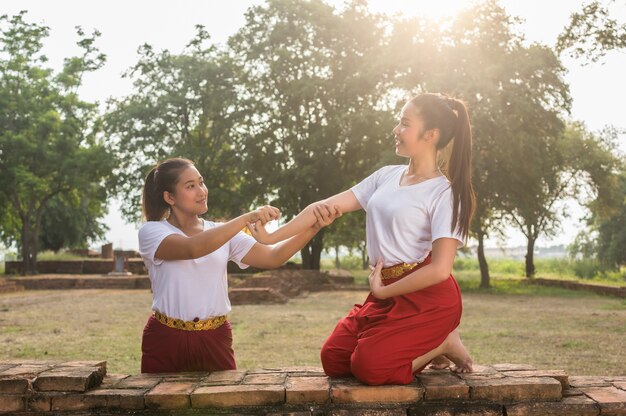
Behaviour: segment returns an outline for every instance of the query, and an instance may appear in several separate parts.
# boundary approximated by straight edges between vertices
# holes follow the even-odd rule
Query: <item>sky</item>
[[[222,44],[245,23],[244,13],[250,6],[263,2],[259,0],[202,1],[180,0],[176,2],[159,0],[106,1],[42,0],[1,0],[0,14],[14,15],[21,10],[28,10],[27,20],[50,26],[50,35],[43,46],[52,68],[60,69],[64,58],[77,53],[75,26],[79,25],[89,32],[97,28],[102,34],[97,43],[98,48],[107,55],[107,63],[99,71],[86,75],[79,93],[84,100],[104,103],[108,97],[121,97],[131,93],[132,85],[120,75],[137,61],[137,47],[147,42],[158,50],[167,49],[178,53],[194,35],[196,23],[204,25],[210,34],[213,42]],[[611,52],[602,62],[584,66],[582,61],[564,57],[563,62],[568,71],[566,78],[573,98],[572,119],[584,121],[591,130],[598,130],[607,125],[625,128],[624,107],[620,97],[626,97],[626,86],[622,74],[626,64],[626,52]],[[519,28],[528,41],[553,45],[572,12],[581,9],[581,2],[569,0],[501,0],[500,4],[512,15],[525,19]],[[434,19],[445,18],[470,5],[472,1],[446,0],[369,0],[369,6],[372,11],[392,14],[423,15]],[[119,202],[112,201],[104,221],[110,229],[104,240],[113,242],[115,249],[137,249],[137,224],[126,224],[119,211]],[[563,203],[570,207],[571,217],[563,223],[562,231],[550,240],[540,239],[538,245],[569,244],[581,228],[580,219],[586,212],[574,202],[567,201]],[[518,231],[511,229],[506,231],[506,246],[525,245],[525,239]],[[626,136],[620,137],[620,148],[626,152]],[[486,246],[494,247],[502,243],[490,238]],[[616,17],[626,21],[626,7]],[[340,8],[344,1],[326,0]]]

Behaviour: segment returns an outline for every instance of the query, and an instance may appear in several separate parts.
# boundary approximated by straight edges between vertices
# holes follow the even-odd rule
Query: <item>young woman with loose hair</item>
[[[265,206],[224,223],[203,220],[200,215],[207,213],[208,192],[201,175],[189,159],[173,158],[164,161],[151,169],[146,178],[143,191],[143,210],[146,221],[139,230],[139,250],[149,273],[153,294],[152,314],[143,330],[141,372],[150,373],[227,370],[236,368],[234,353],[232,347],[232,330],[226,316],[231,308],[228,296],[227,263],[232,260],[242,268],[250,266],[266,269],[277,268],[308,243],[323,226],[330,224],[339,214],[335,206],[331,215],[329,206],[319,206],[314,210],[317,220],[286,241],[273,247],[257,243],[253,238],[241,231],[246,226],[252,230],[281,215],[277,208]]]
[[[308,207],[287,224],[269,235],[261,226],[252,233],[257,240],[269,244],[282,240],[313,225],[318,204],[335,206],[345,213],[365,208],[367,249],[373,271],[369,277],[371,292],[363,305],[357,305],[338,324],[322,348],[321,359],[326,374],[337,377],[353,375],[367,384],[407,384],[431,362],[440,367],[449,365],[448,357],[460,372],[472,372],[472,361],[461,341],[457,328],[460,322],[462,307],[460,290],[451,273],[456,251],[466,240],[475,205],[475,197],[471,182],[471,131],[467,109],[461,101],[439,94],[423,93],[408,101],[402,109],[399,123],[393,130],[397,155],[409,158],[408,165],[384,166],[350,189]],[[442,154],[452,146],[449,160],[443,160]]]

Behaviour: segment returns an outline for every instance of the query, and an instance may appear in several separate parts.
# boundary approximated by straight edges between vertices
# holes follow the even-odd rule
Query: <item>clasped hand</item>
[[[375,297],[380,299],[384,299],[381,292],[384,286],[382,279],[382,275],[383,261],[379,259],[374,267],[370,266],[371,272],[368,278],[369,280],[370,289],[372,293]]]
[[[316,232],[322,228],[331,224],[342,215],[342,214],[338,206],[331,206],[325,203],[318,203],[312,206],[312,211],[315,217],[316,221],[310,228]],[[251,234],[259,243],[268,245],[276,243],[269,232],[268,233],[264,225],[270,220],[264,221],[262,220],[267,218],[267,216],[264,215],[262,219],[255,221],[248,221],[247,226]],[[272,219],[277,219],[280,213],[276,208],[270,207],[277,211],[278,211],[278,216],[269,218]]]

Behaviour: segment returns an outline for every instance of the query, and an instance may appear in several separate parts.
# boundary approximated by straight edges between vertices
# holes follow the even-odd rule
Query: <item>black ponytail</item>
[[[184,158],[172,158],[164,161],[151,169],[145,179],[142,196],[142,205],[143,215],[146,221],[159,221],[163,219],[169,211],[170,207],[164,198],[163,193],[167,191],[173,193],[176,185],[183,170],[190,166],[194,165],[192,161]]]

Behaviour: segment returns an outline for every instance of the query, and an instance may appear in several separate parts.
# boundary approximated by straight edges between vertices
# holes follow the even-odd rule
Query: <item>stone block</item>
[[[310,403],[323,404],[330,401],[330,385],[328,377],[288,377],[286,384],[286,403],[291,404]]]
[[[34,412],[47,412],[51,411],[52,399],[53,395],[54,396],[62,395],[64,393],[56,393],[35,393],[28,396],[27,401],[27,409]]]
[[[379,409],[333,409],[327,414],[330,416],[407,416],[407,409],[403,408],[388,408],[386,409],[383,408]]]
[[[418,378],[425,390],[425,394],[424,399],[429,401],[436,400],[448,400],[469,399],[469,387],[466,382],[450,372],[442,372],[440,373],[419,374]]]
[[[241,382],[247,373],[246,371],[236,370],[225,370],[211,373],[210,375],[202,379],[201,382],[202,385],[232,385],[241,383]]]
[[[416,383],[405,385],[394,385],[370,386],[362,384],[355,380],[350,379],[333,383],[331,387],[331,401],[334,403],[377,403],[381,404],[392,403],[411,403],[421,401],[424,395],[424,388]]]
[[[569,387],[568,376],[563,370],[521,370],[517,371],[505,371],[501,373],[508,377],[551,377],[557,379],[561,384],[563,389],[567,389]]]
[[[0,394],[0,413],[19,412],[25,410],[25,400],[22,395],[4,394]]]
[[[85,396],[93,396],[104,397],[106,400],[106,408],[114,408],[134,410],[143,409],[145,405],[144,400],[144,395],[147,390],[143,389],[96,389],[85,394]]]
[[[197,383],[185,382],[162,382],[156,386],[145,395],[145,406],[149,408],[170,409],[182,409],[190,407],[190,394],[194,389]]]
[[[107,374],[103,379],[101,384],[99,385],[102,387],[111,388],[115,386],[121,382],[123,380],[131,376],[123,374]]]
[[[115,388],[126,389],[151,389],[162,381],[162,377],[147,377],[140,375],[135,376],[130,376],[121,380],[116,384],[115,383]]]
[[[573,376],[569,377],[569,386],[576,387],[587,387],[591,386],[598,387],[607,387],[611,385],[611,383],[605,380],[605,377],[597,376]]]
[[[0,378],[0,394],[22,394],[27,392],[30,384],[29,379],[21,377],[9,377],[5,378]]]
[[[561,399],[562,384],[555,379],[547,377],[538,377],[518,378],[507,377],[503,378],[496,378],[488,380],[466,380],[470,388],[470,396],[472,400],[483,400],[500,403],[520,401],[556,401]]]
[[[0,378],[9,377],[34,378],[41,373],[48,370],[53,367],[53,365],[45,364],[22,364],[6,369],[0,373]]]
[[[574,397],[565,397],[562,401],[550,402],[532,402],[506,405],[506,412],[507,416],[595,416],[600,414],[600,409],[594,401],[584,396],[576,396]]]
[[[204,386],[198,387],[191,395],[192,408],[223,407],[254,406],[262,406],[283,404],[285,401],[285,387],[281,385],[251,385],[242,384],[240,385],[226,385]]]
[[[106,397],[92,396],[75,393],[71,393],[67,394],[60,394],[51,397],[51,411],[69,411],[88,410],[106,407]]]
[[[66,370],[56,369],[41,373],[36,377],[33,383],[33,388],[38,391],[52,391],[75,392],[84,392],[90,388],[97,386],[101,383],[103,377],[100,368],[86,369],[80,368]]]
[[[585,394],[598,403],[602,415],[626,415],[626,391],[617,388],[613,386],[607,387],[586,387],[582,388]]]
[[[286,373],[270,373],[268,374],[247,374],[243,380],[243,384],[262,384],[275,385],[284,384],[286,377]]]
[[[422,405],[410,408],[408,412],[409,416],[503,416],[503,406],[498,404],[482,404],[467,402],[451,404],[443,403],[429,403],[425,402]]]

